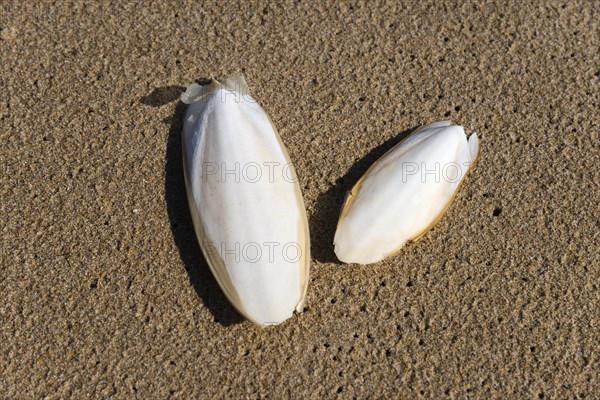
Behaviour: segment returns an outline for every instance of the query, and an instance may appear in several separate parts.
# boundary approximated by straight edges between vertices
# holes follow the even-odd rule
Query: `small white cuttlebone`
[[[463,127],[447,121],[441,121],[424,126],[418,129],[376,161],[359,180],[348,194],[340,215],[334,239],[334,249],[339,260],[349,263],[368,264],[377,262],[398,252],[406,242],[417,240],[437,223],[448,208],[466,174],[476,160],[479,150],[479,139],[474,133],[467,140]]]
[[[195,231],[203,253],[219,285],[235,308],[248,319],[261,326],[278,324],[291,317],[294,311],[302,312],[309,278],[310,255],[308,223],[302,195],[288,154],[276,129],[263,109],[248,93],[247,84],[242,76],[227,78],[222,83],[214,79],[207,85],[191,84],[181,96],[182,102],[189,104],[183,124],[183,159],[186,189]]]

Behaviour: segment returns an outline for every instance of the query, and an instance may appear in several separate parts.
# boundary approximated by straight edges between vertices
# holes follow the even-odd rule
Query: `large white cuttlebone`
[[[407,242],[417,240],[438,222],[450,205],[460,185],[477,158],[479,150],[479,140],[475,133],[467,139],[463,127],[447,121],[440,121],[417,129],[373,164],[348,193],[340,215],[334,239],[334,249],[339,260],[349,263],[368,264],[377,262],[397,253]]]
[[[226,78],[222,83],[214,79],[207,85],[191,84],[180,99],[189,106],[184,118],[182,143],[185,183],[194,227],[200,246],[214,276],[230,302],[246,318],[261,326],[279,324],[292,316],[293,312],[303,310],[309,278],[310,256],[308,223],[303,199],[290,158],[274,125],[266,113],[250,95],[244,77]]]

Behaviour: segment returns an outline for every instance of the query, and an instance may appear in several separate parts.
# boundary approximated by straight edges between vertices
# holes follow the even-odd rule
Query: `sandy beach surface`
[[[600,197],[599,90],[600,3],[594,1],[470,2],[314,2],[306,0],[265,3],[135,2],[0,2],[0,179],[1,241],[0,268],[0,399],[116,398],[120,399],[281,398],[457,398],[598,399],[600,395],[599,364]],[[298,173],[310,224],[312,261],[306,311],[273,328],[262,329],[241,318],[227,301],[210,272],[197,244],[186,200],[181,157],[181,122],[185,106],[177,100],[184,87],[194,81],[243,73],[253,94],[276,124]],[[345,194],[373,161],[395,145],[412,128],[439,120],[450,120],[481,136],[481,156],[446,215],[433,230],[395,256],[369,266],[343,264],[336,260],[331,241]]]

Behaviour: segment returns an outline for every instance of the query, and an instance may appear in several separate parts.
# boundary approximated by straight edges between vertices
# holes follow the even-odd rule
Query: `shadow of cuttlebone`
[[[347,192],[351,190],[354,185],[363,174],[367,171],[370,166],[388,151],[398,144],[418,127],[417,126],[404,131],[373,149],[366,155],[353,164],[349,170],[341,177],[336,180],[335,184],[326,191],[320,194],[316,201],[315,210],[309,218],[309,222],[311,241],[311,252],[315,260],[325,263],[343,264],[335,256],[333,241],[340,212],[342,208]]]
[[[224,326],[228,326],[242,322],[244,319],[228,301],[211,272],[198,244],[189,208],[184,180],[181,135],[184,114],[187,106],[179,101],[172,117],[165,119],[164,122],[170,126],[166,147],[165,174],[165,198],[171,230],[182,261],[195,290],[205,305],[213,315],[215,321]],[[176,86],[168,86],[154,89],[152,93],[140,99],[140,103],[154,107],[159,107],[176,100],[186,88]]]

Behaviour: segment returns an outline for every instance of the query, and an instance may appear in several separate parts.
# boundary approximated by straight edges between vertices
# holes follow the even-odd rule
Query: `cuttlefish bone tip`
[[[183,103],[188,104],[190,104],[196,101],[202,96],[203,88],[202,86],[196,83],[193,83],[187,87],[185,91],[181,94],[180,99]]]
[[[182,102],[189,105],[200,100],[205,96],[218,89],[224,87],[230,89],[226,84],[221,82],[216,79],[211,75],[210,79],[201,83],[196,82],[191,84],[186,88],[185,92],[181,94],[180,99]],[[233,82],[239,82],[235,78]],[[242,83],[237,83],[238,87]],[[223,81],[226,82],[227,80]]]
[[[479,151],[479,139],[477,134],[476,133],[472,133],[468,139],[469,152],[471,157],[471,161],[475,161],[478,155]]]

